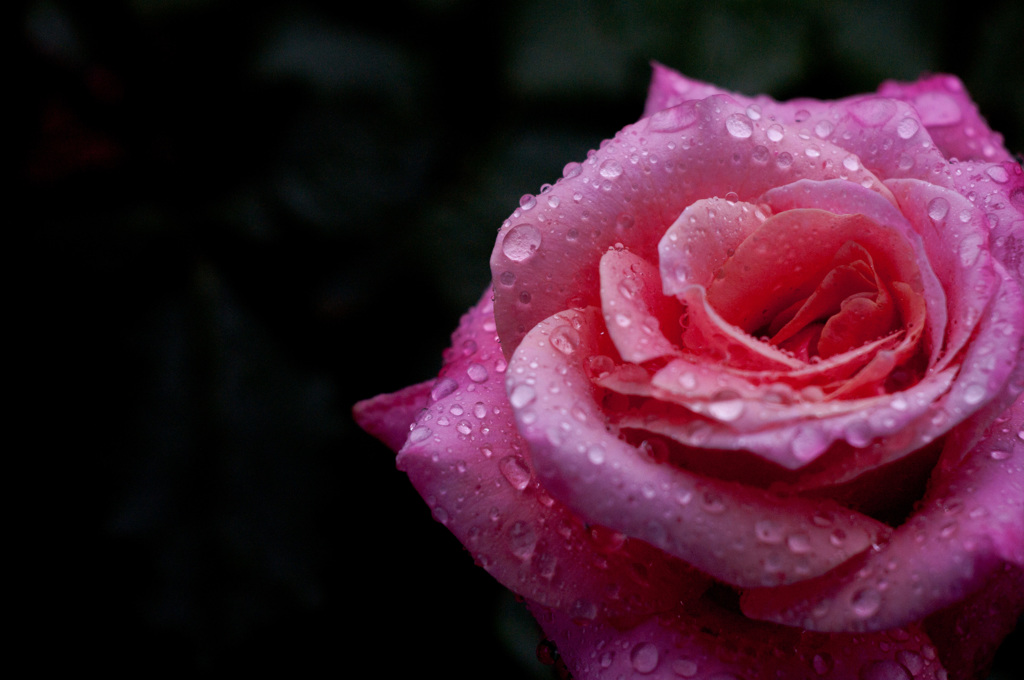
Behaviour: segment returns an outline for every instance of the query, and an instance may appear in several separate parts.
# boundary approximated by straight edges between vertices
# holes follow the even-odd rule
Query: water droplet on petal
[[[1000,165],[996,165],[986,169],[986,174],[994,181],[1001,184],[1009,181],[1009,175],[1004,167]]]
[[[502,474],[511,486],[519,491],[523,490],[528,486],[530,478],[530,473],[523,462],[514,456],[508,456],[499,461],[499,468]]]
[[[726,121],[726,127],[729,134],[738,139],[745,139],[750,137],[753,132],[753,127],[750,118],[744,114],[740,113],[736,113],[729,116]]]
[[[698,664],[691,659],[687,658],[675,659],[671,665],[673,672],[680,677],[691,678],[697,674],[698,668]]]
[[[510,404],[515,408],[521,408],[532,402],[536,396],[536,392],[532,386],[525,384],[518,384],[511,392],[509,396]]]
[[[526,211],[530,210],[535,207],[537,202],[535,197],[530,194],[524,194],[520,199],[519,203],[522,210]]]
[[[834,124],[828,120],[821,120],[815,125],[814,130],[815,134],[820,138],[825,139],[834,131]]]
[[[654,671],[658,665],[659,661],[659,653],[657,647],[650,642],[637,644],[630,653],[630,660],[633,667],[638,673],[644,674],[648,674]]]
[[[815,654],[812,660],[812,667],[818,675],[827,675],[834,667],[834,659],[829,653],[822,653],[820,654]]]
[[[488,371],[483,365],[473,362],[467,368],[467,375],[473,382],[480,383],[485,382],[488,377]]]
[[[843,165],[848,171],[853,172],[857,171],[860,167],[859,159],[855,156],[851,155],[844,158]]]
[[[580,343],[580,337],[576,330],[569,326],[560,326],[553,331],[550,338],[550,342],[553,347],[564,354],[572,354],[578,347]]]
[[[897,126],[897,133],[901,139],[907,140],[914,136],[920,128],[919,123],[913,117],[909,117],[902,120]]]
[[[520,559],[526,560],[533,556],[537,541],[536,534],[533,529],[528,523],[521,521],[517,521],[510,528],[508,534],[508,545],[511,553]]]
[[[782,543],[784,535],[781,524],[773,520],[767,519],[757,521],[754,528],[755,534],[758,540],[764,543],[772,545]]]
[[[769,127],[766,133],[767,136],[770,141],[777,142],[783,138],[784,134],[784,128],[778,124],[774,124]]]
[[[992,450],[989,455],[991,459],[999,461],[1009,458],[1011,454],[1009,452],[1000,450]]]
[[[566,179],[570,179],[579,175],[582,170],[581,164],[577,162],[568,162],[563,169],[563,177]]]
[[[614,179],[620,176],[623,171],[622,165],[617,161],[613,159],[609,159],[604,161],[599,168],[599,174],[606,179]]]
[[[446,377],[439,380],[433,387],[431,391],[431,397],[433,401],[437,401],[455,392],[458,387],[458,383],[451,378]]]
[[[882,125],[892,118],[897,109],[897,104],[890,99],[878,97],[869,97],[855,102],[849,106],[849,110],[853,117],[862,124],[869,127],[877,127]]]
[[[851,595],[850,604],[854,614],[860,618],[867,618],[875,614],[879,609],[881,605],[881,596],[877,589],[867,587],[856,591]]]
[[[949,204],[947,200],[941,197],[937,197],[930,201],[927,208],[929,216],[933,221],[940,221],[944,219],[949,209]]]
[[[712,402],[708,405],[708,411],[711,416],[723,422],[730,422],[736,420],[742,415],[744,408],[744,402],[740,399],[731,399],[727,400]]]
[[[502,252],[509,259],[516,262],[521,262],[531,258],[541,244],[541,233],[537,228],[528,223],[522,223],[511,228],[505,235],[502,245]]]

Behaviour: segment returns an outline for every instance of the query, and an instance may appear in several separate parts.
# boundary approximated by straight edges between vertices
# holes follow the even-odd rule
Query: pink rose
[[[1024,608],[1024,174],[953,76],[933,76],[911,84],[887,82],[876,93],[832,102],[742,97],[656,66],[645,114],[535,196],[526,196],[499,232],[491,260],[493,286],[463,319],[437,379],[359,403],[354,412],[361,425],[399,452],[397,461],[434,512],[493,577],[524,598],[575,678],[978,678]]]

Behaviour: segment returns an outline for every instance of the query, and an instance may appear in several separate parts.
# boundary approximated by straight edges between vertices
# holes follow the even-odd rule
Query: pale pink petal
[[[918,620],[977,591],[1008,560],[1024,565],[1024,442],[1021,437],[1024,403],[1020,400],[1004,422],[994,424],[955,470],[935,480],[916,513],[886,542],[821,577],[788,586],[748,590],[742,600],[743,611],[751,617],[821,631],[883,630]],[[959,452],[946,449],[944,457],[960,458]]]
[[[712,479],[642,457],[636,448],[619,438],[609,422],[587,372],[592,358],[615,353],[596,309],[564,311],[537,325],[527,336],[509,364],[507,387],[519,431],[530,447],[537,475],[545,489],[585,520],[613,528],[654,545],[722,581],[742,587],[793,582],[829,570],[877,540],[887,527],[869,518],[844,509],[832,502],[779,496],[751,487]],[[569,350],[547,340],[564,326],[577,330],[580,342]],[[848,539],[837,545],[830,537],[838,527]],[[828,522],[819,521],[824,514],[830,517]]]
[[[678,342],[681,331],[679,320],[682,309],[677,301],[663,294],[658,268],[626,250],[611,249],[600,260],[601,303],[606,326],[619,353],[625,361],[639,363],[680,353]],[[671,332],[673,340],[665,336]]]
[[[831,180],[822,182],[812,181],[800,181],[770,190],[762,198],[776,212],[801,208],[817,208],[837,214],[863,215],[873,222],[898,235],[902,244],[893,260],[898,272],[897,279],[914,283],[912,287],[923,295],[926,309],[924,337],[930,354],[929,365],[934,365],[942,349],[948,314],[946,293],[928,258],[929,254],[920,234],[894,204],[891,198],[849,182]]]
[[[946,157],[962,160],[978,160],[994,162],[1011,160],[1011,156],[1004,147],[1002,135],[990,129],[959,79],[955,76],[942,74],[924,78],[914,82],[885,81],[878,90],[880,95],[905,101],[912,105],[918,113],[922,124],[927,128],[932,138]]]
[[[741,102],[742,96],[710,84],[687,77],[675,70],[656,62],[652,62],[652,76],[648,91],[644,113],[645,117],[661,110],[676,106],[686,101],[703,99],[715,95],[729,95]]]
[[[359,426],[397,452],[405,442],[420,411],[427,405],[431,390],[435,381],[431,380],[407,387],[395,393],[383,394],[357,403],[353,408],[353,417]]]
[[[722,95],[665,110],[625,128],[580,164],[568,164],[563,178],[547,191],[523,203],[501,227],[491,258],[492,277],[495,282],[495,315],[505,355],[509,358],[527,331],[542,320],[564,309],[599,304],[598,260],[609,248],[621,242],[634,254],[652,263],[657,260],[657,242],[683,210],[699,199],[717,196],[743,202],[753,200],[769,189],[800,179],[828,179],[844,177],[886,194],[888,190],[867,169],[847,170],[841,161],[849,153],[823,140],[812,157],[805,153],[806,145],[795,132],[775,141],[767,133],[770,121],[750,118],[742,106]]]
[[[641,542],[583,522],[545,492],[534,475],[527,445],[516,431],[504,384],[505,361],[495,336],[490,292],[464,317],[430,397],[398,457],[398,464],[431,508],[435,518],[449,528],[477,561],[505,586],[522,595],[586,619],[627,618],[646,615],[669,607],[681,597],[690,597],[706,588],[706,579],[682,563]]]
[[[944,680],[948,676],[935,654],[935,647],[920,625],[869,634],[822,634],[748,620],[706,599],[680,606],[677,610],[628,628],[605,625],[580,625],[564,614],[529,603],[530,609],[576,680],[770,680],[826,677],[831,680]]]

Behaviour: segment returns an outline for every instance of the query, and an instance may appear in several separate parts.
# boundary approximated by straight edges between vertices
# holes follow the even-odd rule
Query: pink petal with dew
[[[621,357],[628,362],[639,363],[667,356],[678,355],[681,351],[676,343],[680,334],[679,320],[682,309],[677,301],[662,294],[659,271],[655,266],[625,250],[611,249],[600,259],[601,304],[606,326]],[[665,336],[670,332],[676,339],[675,343]]]
[[[960,160],[978,160],[994,162],[1011,160],[1011,156],[1004,147],[1002,135],[991,130],[979,113],[977,105],[972,101],[963,84],[956,76],[942,74],[923,78],[915,82],[885,81],[878,90],[880,95],[905,101],[912,105],[938,147],[947,158],[956,158]]]
[[[1010,162],[999,163],[963,162],[949,165],[943,169],[941,178],[946,186],[950,186],[970,201],[973,207],[983,215],[983,222],[989,234],[989,242],[994,256],[1003,263],[1018,282],[1024,286],[1024,170],[1019,164]]]
[[[495,285],[495,315],[505,355],[509,358],[527,332],[536,324],[562,309],[599,304],[599,260],[608,249],[619,242],[636,255],[650,262],[656,261],[658,240],[685,208],[699,199],[717,196],[749,202],[771,188],[800,179],[829,179],[843,177],[887,193],[876,177],[862,168],[849,172],[841,163],[847,152],[826,142],[816,146],[815,156],[805,154],[806,144],[794,133],[774,141],[768,134],[768,121],[751,119],[740,105],[726,97],[718,96],[666,110],[625,128],[582,163],[569,163],[562,178],[549,190],[523,203],[501,227],[490,262]]]
[[[887,181],[899,202],[902,212],[922,237],[928,261],[946,289],[949,324],[942,356],[934,365],[938,370],[949,364],[969,341],[998,285],[983,216],[968,200],[954,191],[916,180],[905,179]]]
[[[353,408],[354,419],[360,427],[384,443],[395,452],[401,449],[409,435],[412,426],[421,411],[427,404],[435,381],[431,380],[407,387],[395,393],[382,394],[370,399],[359,402]]]
[[[618,680],[628,678],[658,680],[769,680],[822,677],[831,680],[945,680],[946,674],[935,654],[935,647],[920,625],[869,634],[822,634],[748,620],[706,599],[682,605],[675,611],[624,629],[601,624],[581,626],[564,613],[528,603],[548,639],[552,640],[575,680]]]
[[[447,526],[478,562],[505,586],[526,597],[573,613],[583,619],[636,618],[663,610],[682,598],[694,596],[706,587],[706,579],[682,563],[645,544],[599,527],[589,527],[538,486],[526,444],[516,431],[504,385],[505,362],[496,338],[489,291],[463,318],[430,399],[398,457],[398,464],[431,508],[435,518]]]
[[[801,181],[769,190],[762,198],[776,213],[796,209],[816,208],[841,215],[861,215],[899,237],[883,247],[898,246],[888,257],[897,270],[896,278],[911,283],[913,289],[923,296],[926,310],[924,336],[929,348],[931,366],[935,363],[941,351],[947,323],[947,305],[946,292],[930,263],[924,241],[908,220],[887,197],[849,182],[831,180],[822,182],[812,181]]]
[[[925,113],[920,112],[898,91],[881,91],[880,95],[860,95],[832,101],[801,99],[779,102],[765,95],[748,97],[693,80],[656,63],[644,115],[651,116],[662,109],[677,106],[687,100],[703,98],[713,92],[727,95],[746,108],[746,114],[753,119],[770,121],[769,132],[772,139],[781,139],[787,135],[799,135],[806,152],[817,158],[823,144],[832,144],[848,151],[847,155],[839,159],[843,168],[853,174],[864,166],[880,177],[905,177],[930,178],[935,167],[946,165],[946,157],[928,133],[935,131],[943,135],[943,128],[931,125],[936,118],[935,111],[927,111],[928,123],[924,120]]]
[[[610,429],[586,369],[593,358],[615,354],[596,308],[579,311],[564,311],[540,323],[527,335],[509,365],[507,387],[519,431],[528,443],[539,480],[546,490],[586,521],[604,525],[654,545],[722,581],[738,586],[769,585],[798,581],[828,571],[869,545],[888,529],[880,523],[830,502],[779,496],[739,484],[716,480],[647,459]],[[577,332],[580,343],[571,350],[548,339],[566,325]],[[838,526],[850,539],[839,546],[829,539]]]
[[[887,629],[921,619],[974,593],[1008,560],[1021,565],[1024,554],[1024,444],[1019,433],[1024,407],[1019,400],[1009,419],[1017,425],[995,424],[955,470],[935,480],[917,512],[891,536],[888,541],[821,577],[789,586],[748,590],[740,602],[747,616],[820,631],[866,631]],[[946,449],[943,457],[958,457],[961,453]]]
[[[866,448],[853,450],[838,462],[821,471],[803,474],[787,491],[814,489],[841,483],[920,448],[922,444],[917,435],[907,436],[907,425],[931,414],[931,404],[946,392],[956,373],[951,369],[898,394],[855,400],[784,404],[771,402],[772,394],[766,387],[760,399],[739,397],[692,409],[706,411],[709,417],[715,411],[728,418],[701,418],[680,412],[680,407],[663,402],[649,401],[636,408],[608,414],[610,421],[619,427],[643,430],[664,435],[685,445],[720,450],[746,450],[790,470],[804,468],[826,453],[834,443],[844,440],[853,446]],[[863,467],[845,463],[846,458],[855,458]]]
[[[769,215],[761,208],[749,203],[728,201],[720,198],[710,198],[697,201],[687,207],[664,233],[658,245],[658,254],[664,295],[678,295],[691,285],[710,286],[718,273],[742,242],[757,230]]]

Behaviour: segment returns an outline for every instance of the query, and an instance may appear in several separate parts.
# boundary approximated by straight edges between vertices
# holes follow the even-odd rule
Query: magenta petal
[[[829,501],[777,496],[756,488],[709,478],[642,457],[636,448],[618,437],[595,398],[595,388],[587,374],[588,358],[613,352],[596,309],[562,312],[539,324],[526,336],[509,365],[507,388],[519,431],[528,443],[539,479],[544,488],[586,521],[607,526],[654,545],[722,581],[742,587],[795,582],[827,571],[869,546],[885,532],[885,525]],[[548,341],[566,327],[576,331],[580,341],[570,349]],[[839,543],[832,538],[837,529],[847,538]]]
[[[636,617],[664,609],[681,598],[703,591],[706,581],[677,560],[672,560],[647,545],[599,528],[588,527],[545,492],[536,482],[526,444],[516,432],[504,384],[505,362],[495,335],[490,292],[466,315],[455,334],[443,368],[397,462],[432,509],[435,518],[449,528],[482,566],[507,588],[550,606],[560,607],[584,618]]]
[[[889,541],[819,578],[792,585],[746,591],[742,600],[743,611],[750,617],[821,631],[882,630],[919,620],[976,592],[1008,559],[1020,565],[1024,556],[1024,441],[1020,432],[1024,415],[1024,401],[1019,400],[1004,422],[994,424],[955,470],[935,481],[917,513],[896,530]],[[959,458],[959,452],[946,449],[942,456]]]
[[[606,624],[582,625],[563,613],[528,603],[547,637],[552,641],[575,680],[617,680],[621,679],[680,680],[770,680],[826,677],[831,680],[944,680],[947,676],[935,653],[935,647],[920,625],[870,634],[833,634],[811,633],[777,625],[749,621],[709,601],[699,601],[628,628],[617,628]]]
[[[602,309],[606,325],[619,354],[627,362],[640,363],[680,353],[679,346],[665,336],[667,329],[673,329],[677,343],[680,333],[679,318],[682,310],[677,301],[663,295],[659,271],[655,266],[625,250],[611,249],[600,260],[600,272]]]
[[[405,442],[420,411],[427,403],[435,381],[431,380],[407,387],[394,393],[384,394],[359,402],[353,408],[353,417],[359,426],[384,443],[395,452],[399,451]]]
[[[882,84],[878,91],[881,95],[908,102],[916,109],[922,123],[928,130],[932,138],[946,157],[965,160],[1002,161],[1011,160],[1011,156],[1004,147],[1002,135],[990,129],[959,79],[951,75],[936,75],[910,83],[889,81]]]

